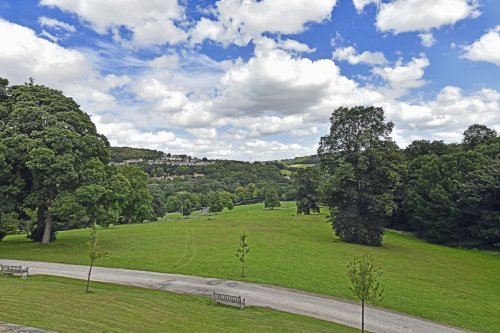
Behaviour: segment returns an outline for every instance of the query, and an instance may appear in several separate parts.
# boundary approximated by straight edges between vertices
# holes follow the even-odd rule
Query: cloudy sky
[[[268,160],[315,153],[320,136],[327,133],[331,112],[339,106],[374,105],[383,107],[387,117],[396,124],[393,137],[402,147],[416,139],[460,141],[462,132],[471,124],[479,122],[500,131],[500,1],[494,0],[139,0],[0,0],[0,75],[14,84],[26,82],[30,76],[38,83],[59,89],[76,100],[95,122],[99,131],[108,137],[112,145],[151,148],[173,153],[184,153],[200,157],[253,160]]]

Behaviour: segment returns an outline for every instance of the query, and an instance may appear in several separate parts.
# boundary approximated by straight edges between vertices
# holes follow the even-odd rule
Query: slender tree
[[[88,247],[89,269],[87,282],[86,287],[86,293],[89,293],[89,289],[92,269],[96,260],[108,256],[108,251],[101,249],[98,243],[97,232],[97,225],[93,224],[90,232],[89,239],[87,243]]]
[[[245,272],[248,253],[250,252],[250,248],[247,242],[248,237],[244,231],[240,236],[239,239],[240,242],[237,251],[236,256],[239,260],[241,265],[241,277],[244,278],[245,276]]]
[[[375,266],[373,257],[367,255],[364,255],[353,258],[347,265],[347,273],[351,283],[350,289],[361,302],[362,307],[361,320],[362,318],[361,329],[364,333],[364,325],[365,303],[369,302],[375,305],[383,300],[383,295],[384,291],[380,281],[383,273],[380,267]]]

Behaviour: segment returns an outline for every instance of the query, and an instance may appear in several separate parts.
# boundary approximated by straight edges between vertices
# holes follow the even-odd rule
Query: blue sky
[[[500,0],[206,0],[144,0],[140,1],[104,0],[0,0],[0,76],[9,79],[12,84],[22,83],[34,76],[35,82],[59,89],[76,100],[114,145],[152,148],[174,153],[184,153],[201,157],[253,160],[271,160],[315,153],[319,137],[327,133],[330,114],[339,106],[372,105],[383,107],[387,118],[396,124],[393,137],[402,147],[417,139],[460,141],[462,132],[471,124],[480,123],[500,131]]]

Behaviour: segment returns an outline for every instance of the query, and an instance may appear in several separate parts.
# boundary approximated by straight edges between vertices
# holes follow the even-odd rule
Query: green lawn
[[[381,306],[414,315],[482,332],[500,331],[500,257],[496,254],[450,248],[426,243],[411,237],[389,232],[385,235],[383,248],[376,248],[344,243],[335,238],[323,214],[306,216],[296,216],[292,203],[284,203],[289,207],[265,211],[262,205],[242,206],[215,216],[195,216],[182,222],[175,216],[164,222],[139,225],[123,225],[100,231],[101,245],[112,253],[109,257],[99,262],[97,265],[235,279],[240,279],[238,262],[235,256],[239,235],[244,229],[249,236],[251,249],[246,281],[272,284],[351,299],[346,273],[347,262],[356,254],[371,253],[384,270],[385,299]],[[0,243],[0,257],[31,260],[86,264],[86,243],[89,230],[75,230],[58,233],[59,240],[47,247],[27,241],[23,236],[10,236]]]
[[[33,276],[25,280],[17,278],[0,278],[0,320],[8,322],[65,332],[223,332],[359,332],[357,330],[336,324],[311,318],[270,310],[250,307],[243,311],[236,308],[212,305],[208,298],[189,296],[137,288],[98,283],[92,283],[93,294],[84,294],[85,281],[43,276]]]

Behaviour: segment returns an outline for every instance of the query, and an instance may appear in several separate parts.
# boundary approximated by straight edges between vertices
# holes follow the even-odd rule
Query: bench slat
[[[20,274],[21,278],[24,278],[29,276],[29,267],[25,267],[13,265],[0,265],[0,270],[2,274],[2,276],[6,274],[12,274],[12,275],[16,274]]]
[[[223,303],[229,305],[237,305],[241,308],[244,308],[245,304],[245,299],[240,296],[227,295],[214,292],[213,293],[213,298],[216,303]]]

